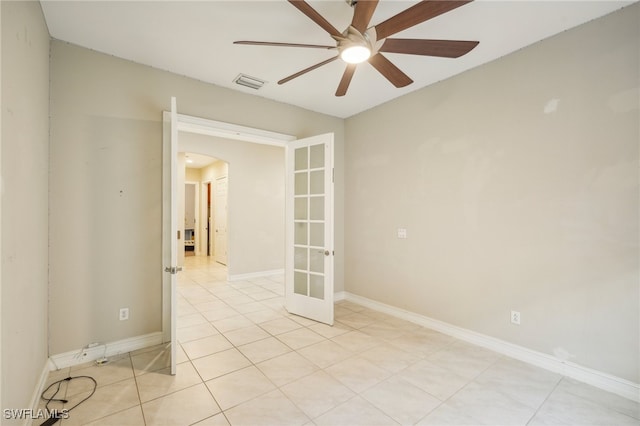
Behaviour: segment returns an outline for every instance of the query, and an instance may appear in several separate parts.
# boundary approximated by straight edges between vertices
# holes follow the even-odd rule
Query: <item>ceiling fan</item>
[[[283,84],[291,80],[340,58],[346,62],[347,66],[335,94],[337,97],[345,95],[358,64],[367,61],[397,88],[411,84],[413,80],[386,58],[381,52],[453,58],[459,57],[469,52],[478,45],[478,41],[389,38],[390,36],[471,2],[473,0],[424,0],[386,20],[374,26],[368,27],[379,0],[346,0],[351,4],[355,3],[355,9],[351,24],[343,33],[338,30],[306,2],[302,0],[287,0],[295,7],[327,32],[336,41],[335,45],[322,45],[253,41],[235,41],[233,44],[266,46],[314,48],[318,49],[337,50],[338,55],[302,70],[279,81],[278,84]]]

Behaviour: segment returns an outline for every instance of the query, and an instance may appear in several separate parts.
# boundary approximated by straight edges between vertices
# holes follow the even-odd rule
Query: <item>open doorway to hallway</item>
[[[208,257],[223,265],[227,265],[227,248],[228,228],[227,224],[228,198],[228,163],[215,157],[189,152],[179,153],[184,159],[184,176],[183,183],[179,183],[179,188],[184,188],[184,216],[178,223],[183,224],[184,245],[182,265],[185,257]]]

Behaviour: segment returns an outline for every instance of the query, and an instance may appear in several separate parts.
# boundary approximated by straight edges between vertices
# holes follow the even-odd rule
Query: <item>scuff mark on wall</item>
[[[571,359],[576,357],[575,355],[570,353],[565,349],[561,347],[556,347],[553,351],[554,356],[563,361],[568,361]]]
[[[544,108],[544,112],[545,114],[549,114],[553,113],[557,111],[559,105],[560,99],[554,98],[547,102],[547,103]]]

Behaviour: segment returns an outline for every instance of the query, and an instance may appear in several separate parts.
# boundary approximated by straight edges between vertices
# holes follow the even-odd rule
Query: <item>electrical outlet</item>
[[[121,308],[119,311],[119,320],[121,321],[128,320],[129,318],[129,308]]]
[[[407,229],[405,228],[398,228],[397,231],[397,238],[402,239],[406,239],[407,237]]]
[[[516,325],[520,325],[521,319],[521,315],[519,311],[511,311],[511,323]]]

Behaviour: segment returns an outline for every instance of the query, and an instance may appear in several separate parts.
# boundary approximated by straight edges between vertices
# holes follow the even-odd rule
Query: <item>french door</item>
[[[334,320],[334,248],[333,211],[334,207],[333,174],[333,134],[325,134],[287,143],[286,151],[286,227],[286,284],[285,295],[286,309],[291,313],[332,325]]]
[[[176,362],[177,336],[176,332],[177,306],[176,292],[177,286],[177,273],[182,270],[178,265],[178,237],[177,204],[177,178],[178,128],[177,107],[176,98],[171,97],[171,111],[163,116],[164,126],[169,128],[164,132],[163,149],[163,185],[167,188],[163,190],[163,261],[165,274],[163,280],[163,312],[168,312],[167,316],[163,316],[163,329],[165,333],[164,340],[170,342],[170,358],[171,374],[176,375]]]

